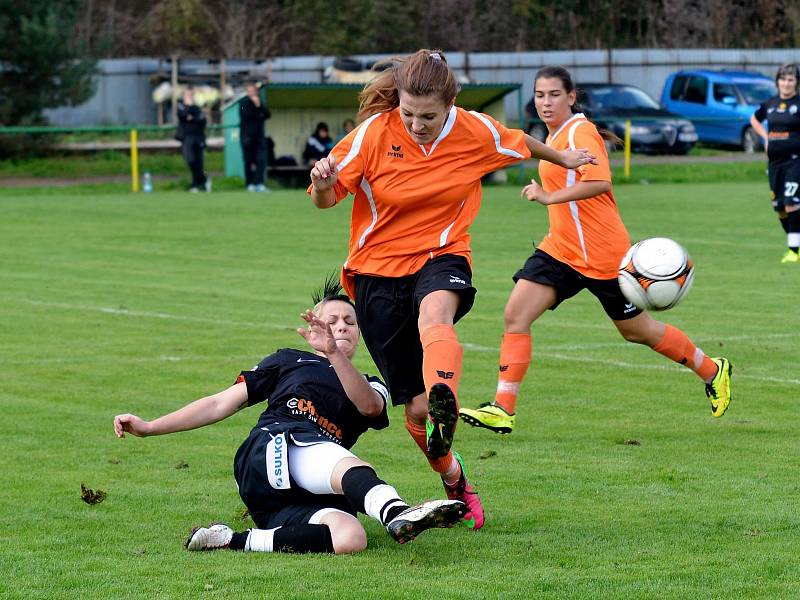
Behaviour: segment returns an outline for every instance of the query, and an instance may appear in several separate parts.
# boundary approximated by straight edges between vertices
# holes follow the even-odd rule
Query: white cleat
[[[231,541],[234,532],[231,528],[223,524],[213,524],[208,527],[198,527],[193,529],[185,545],[186,548],[191,551],[199,551],[221,549],[227,548]]]

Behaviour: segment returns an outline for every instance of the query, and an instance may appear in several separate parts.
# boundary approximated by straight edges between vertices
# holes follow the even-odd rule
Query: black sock
[[[342,477],[342,488],[344,496],[355,510],[364,514],[368,514],[365,507],[365,499],[368,492],[377,486],[386,484],[386,482],[380,479],[372,468],[367,466],[358,466],[348,470]],[[401,512],[409,507],[399,499],[395,497],[388,501],[379,510],[381,523],[385,525]],[[370,515],[376,517],[379,515]]]
[[[273,550],[277,552],[308,553],[334,553],[334,549],[329,526],[319,524],[302,524],[304,525],[284,526],[275,530],[273,540]]]
[[[800,210],[787,213],[787,216],[785,220],[787,224],[787,235],[794,234],[800,234]],[[790,246],[789,247],[793,252],[798,253],[798,246]]]
[[[354,509],[366,515],[364,501],[367,492],[377,485],[385,484],[371,467],[365,466],[358,466],[350,469],[342,476],[342,487],[343,493]]]
[[[787,213],[787,217],[779,217],[779,221],[785,233],[789,234],[789,224],[788,215]]]
[[[234,550],[244,550],[247,539],[249,534],[249,530],[242,532],[237,532],[233,533],[231,540],[229,544],[229,549]]]

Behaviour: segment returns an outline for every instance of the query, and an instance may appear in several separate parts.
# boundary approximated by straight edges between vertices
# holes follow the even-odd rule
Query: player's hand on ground
[[[322,352],[327,355],[334,353],[339,349],[330,326],[327,322],[320,320],[311,310],[307,310],[299,316],[309,324],[308,329],[298,328],[297,331],[308,343],[315,351]]]
[[[563,166],[569,169],[573,169],[588,163],[597,164],[597,160],[595,156],[589,152],[587,148],[581,148],[583,149],[569,150],[562,151]]]
[[[331,153],[329,156],[321,159],[316,162],[311,170],[311,178],[314,188],[318,191],[324,191],[333,188],[338,178],[338,169],[336,165],[336,157]]]
[[[537,201],[544,205],[549,204],[549,196],[537,182],[532,179],[530,184],[524,187],[521,192],[521,196],[530,201]]]
[[[126,432],[138,437],[143,437],[147,435],[149,422],[145,421],[137,416],[132,414],[123,414],[115,416],[114,420],[114,427],[115,433],[118,438],[123,438]]]

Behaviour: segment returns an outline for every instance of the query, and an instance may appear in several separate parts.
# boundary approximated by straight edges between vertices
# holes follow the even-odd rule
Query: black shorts
[[[299,439],[304,443],[329,442],[331,441],[301,424],[271,427],[269,431],[258,428],[253,429],[250,435],[239,448],[234,458],[234,476],[242,499],[257,527],[261,529],[270,529],[275,527],[309,523],[310,518],[318,511],[327,508],[337,509],[356,516],[356,512],[343,495],[334,494],[314,494],[299,487],[292,477],[287,474],[289,485],[288,489],[278,489],[271,483],[267,468],[267,447],[275,434],[286,433],[285,439],[292,444],[292,438]]]
[[[366,346],[389,389],[393,405],[406,404],[425,390],[422,372],[423,351],[418,328],[419,306],[424,297],[433,291],[450,290],[458,293],[460,300],[454,319],[455,323],[472,308],[476,291],[471,282],[472,273],[467,260],[461,256],[445,255],[429,260],[417,274],[396,278],[355,274],[355,302],[357,317]]]
[[[773,198],[772,202],[774,210],[778,212],[783,212],[788,207],[800,208],[800,158],[773,164],[769,163],[768,170],[769,183]]]
[[[606,313],[611,319],[619,321],[633,318],[642,312],[626,299],[622,293],[617,279],[603,280],[586,277],[568,265],[557,260],[542,250],[536,249],[533,255],[529,257],[523,267],[513,277],[515,282],[522,279],[553,287],[556,291],[556,302],[549,308],[554,311],[560,303],[574,296],[583,289],[587,289],[600,301]]]

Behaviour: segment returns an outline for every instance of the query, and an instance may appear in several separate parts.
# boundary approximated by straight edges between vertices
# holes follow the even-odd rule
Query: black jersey
[[[800,154],[800,97],[796,95],[791,98],[782,99],[778,96],[773,97],[761,104],[755,113],[755,118],[762,123],[766,118],[768,133],[768,158],[771,163],[778,163],[798,158]]]
[[[257,428],[277,423],[294,422],[313,422],[325,437],[347,448],[352,447],[360,435],[368,429],[383,429],[389,425],[386,409],[386,402],[389,396],[387,388],[377,377],[365,376],[369,383],[384,399],[384,408],[377,417],[368,417],[361,414],[347,395],[335,371],[327,358],[309,352],[292,349],[282,349],[266,357],[252,371],[243,371],[237,380],[246,382],[249,406],[265,401],[269,404],[259,418]]]

